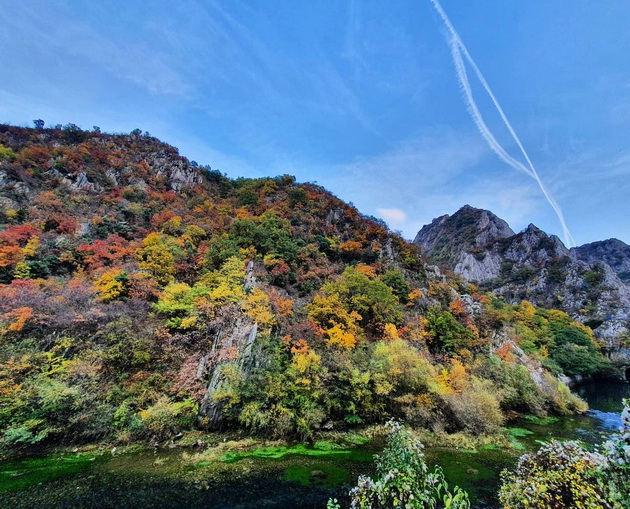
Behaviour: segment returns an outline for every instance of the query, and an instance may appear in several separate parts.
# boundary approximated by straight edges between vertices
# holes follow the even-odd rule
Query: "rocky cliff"
[[[604,262],[608,264],[615,272],[619,278],[627,284],[630,284],[630,246],[615,238],[591,243],[571,249],[578,259],[591,264],[595,263]]]
[[[596,243],[570,250],[566,248],[558,237],[547,234],[532,224],[516,235],[504,221],[488,211],[465,206],[451,216],[441,216],[421,229],[414,241],[429,257],[449,269],[514,303],[526,299],[540,306],[565,310],[577,319],[594,327],[598,336],[611,341],[628,330],[628,316],[630,312],[630,287],[622,279],[630,261],[630,247],[617,240]]]

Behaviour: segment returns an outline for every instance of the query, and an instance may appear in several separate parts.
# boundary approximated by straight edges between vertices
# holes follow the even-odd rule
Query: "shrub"
[[[397,270],[390,270],[383,275],[382,280],[385,284],[391,288],[393,293],[399,298],[402,303],[406,302],[408,296],[411,291],[411,288],[405,279],[401,271]]]
[[[538,452],[524,455],[520,458],[515,471],[503,471],[501,475],[502,483],[498,497],[505,507],[514,508],[574,508],[578,509],[611,507],[607,502],[607,491],[599,480],[596,472],[603,462],[603,458],[599,455],[587,452],[575,441],[563,442],[553,441],[542,446]]]
[[[604,479],[609,487],[611,500],[621,507],[630,508],[630,399],[624,399],[624,409],[622,415],[622,426],[620,433],[612,435],[608,441],[604,444],[604,453],[606,461],[602,469]]]
[[[545,373],[542,378],[541,389],[547,401],[547,406],[555,412],[562,415],[567,415],[573,413],[583,413],[587,411],[588,407],[587,403],[578,396],[572,393],[567,385],[559,381],[550,374]]]
[[[476,372],[483,378],[491,380],[499,390],[501,394],[501,405],[503,409],[508,410],[524,411],[528,413],[543,414],[546,404],[545,397],[538,385],[533,380],[525,366],[514,364],[509,364],[503,361],[498,356],[492,355],[483,360]]]
[[[387,425],[388,431],[387,444],[381,455],[377,455],[375,460],[377,480],[364,476],[360,476],[356,487],[350,491],[352,508],[369,509],[398,507],[413,508],[431,508],[446,507],[455,509],[471,507],[467,493],[456,486],[450,491],[440,466],[431,471],[424,460],[423,445],[411,436],[411,432],[395,421],[389,421]]]
[[[430,379],[435,377],[436,373],[432,365],[419,351],[406,341],[398,339],[394,341],[379,342],[375,344],[371,362],[372,371],[383,376],[401,394],[408,392],[417,393],[426,391],[430,383]]]
[[[15,160],[16,156],[15,152],[10,148],[2,145],[0,145],[0,159],[5,159],[11,161]]]
[[[347,267],[340,278],[333,282],[326,283],[322,289],[328,296],[337,294],[345,308],[360,315],[360,326],[381,330],[388,322],[398,326],[403,323],[403,313],[398,299],[394,294],[391,288],[381,281],[371,279],[361,272],[352,267]]]
[[[196,415],[196,405],[193,399],[187,399],[181,402],[171,402],[167,396],[161,396],[152,406],[140,412],[140,416],[147,431],[152,435],[159,439],[164,439],[182,429],[189,428],[194,424]]]
[[[556,361],[566,375],[570,376],[581,375],[590,376],[602,370],[604,366],[599,353],[585,346],[572,343],[568,343],[562,345],[555,350],[553,356],[553,360]]]
[[[472,332],[463,326],[447,311],[440,311],[439,308],[431,308],[427,315],[427,329],[433,339],[432,344],[433,349],[443,351],[449,353],[454,353],[458,350],[470,347],[474,337]]]
[[[474,434],[490,433],[498,430],[503,423],[504,417],[501,411],[496,389],[487,381],[482,382],[480,379],[473,378],[471,386],[467,387],[460,393],[449,395],[446,398],[458,424],[462,428]]]

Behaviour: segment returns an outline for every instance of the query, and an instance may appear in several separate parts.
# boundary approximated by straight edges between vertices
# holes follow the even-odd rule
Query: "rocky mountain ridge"
[[[598,336],[611,342],[627,333],[630,310],[630,287],[627,283],[627,271],[630,264],[630,247],[615,239],[568,249],[557,236],[547,234],[531,223],[523,232],[514,233],[505,221],[488,211],[466,205],[452,215],[441,216],[421,229],[414,240],[424,253],[441,265],[460,275],[467,281],[476,283],[511,302],[520,302],[523,298],[543,307],[562,309],[577,319],[592,326]]]
[[[571,249],[578,259],[588,263],[595,263],[604,262],[610,266],[615,272],[619,278],[627,284],[630,284],[630,246],[617,239],[613,238],[587,244]]]

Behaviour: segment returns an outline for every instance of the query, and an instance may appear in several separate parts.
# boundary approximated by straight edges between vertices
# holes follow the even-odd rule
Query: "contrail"
[[[556,214],[561,224],[565,243],[569,247],[576,244],[566,224],[561,208],[545,187],[520,140],[516,134],[512,126],[482,73],[472,58],[467,49],[438,0],[430,0],[436,10],[442,19],[451,36],[449,43],[457,77],[461,87],[469,112],[479,131],[490,147],[498,156],[502,160],[507,164],[518,171],[524,172],[535,180],[546,199]],[[462,53],[491,99],[502,120],[521,152],[527,163],[527,167],[517,160],[510,156],[497,140],[486,124],[474,98],[463,59]]]
[[[510,156],[499,143],[486,125],[482,115],[474,99],[458,43],[453,37],[449,42],[457,76],[471,116],[482,135],[492,149],[504,162],[518,170],[523,172],[532,177],[534,176],[531,170],[515,159]]]

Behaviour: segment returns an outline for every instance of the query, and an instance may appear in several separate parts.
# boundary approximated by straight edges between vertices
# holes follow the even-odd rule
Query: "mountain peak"
[[[616,238],[612,238],[606,240],[589,243],[572,249],[572,251],[579,260],[589,263],[594,263],[602,261],[608,264],[618,276],[625,284],[630,284],[630,246]]]
[[[454,261],[452,255],[462,249],[481,248],[498,240],[513,236],[514,232],[506,222],[488,210],[476,208],[469,205],[464,205],[452,215],[441,216],[422,228],[414,239],[414,243],[420,246],[425,252],[429,253],[439,263],[447,265]]]
[[[414,240],[428,256],[462,276],[466,280],[480,283],[512,302],[518,302],[525,298],[539,305],[547,307],[560,307],[577,318],[600,321],[606,316],[613,316],[619,308],[630,309],[630,289],[624,282],[630,281],[630,247],[614,238],[568,250],[557,236],[548,234],[531,223],[516,235],[504,221],[491,212],[466,205],[451,216],[443,216],[422,228]],[[599,337],[612,337],[619,332],[616,324],[610,321],[598,328]],[[591,315],[583,315],[587,307]],[[595,272],[599,278],[592,278]]]

